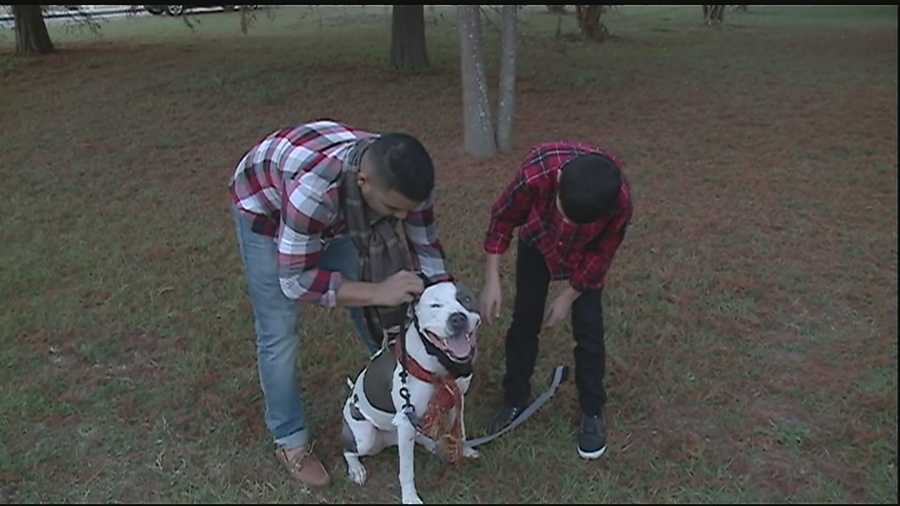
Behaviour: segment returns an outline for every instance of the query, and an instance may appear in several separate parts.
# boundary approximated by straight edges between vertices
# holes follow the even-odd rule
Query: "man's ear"
[[[364,156],[357,175],[357,182],[360,188],[373,185],[375,177],[373,164],[369,161],[365,155]]]

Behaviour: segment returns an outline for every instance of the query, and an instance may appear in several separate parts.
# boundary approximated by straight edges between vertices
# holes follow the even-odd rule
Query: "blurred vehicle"
[[[156,15],[160,15],[164,13],[168,14],[172,16],[177,16],[181,15],[186,11],[193,8],[198,8],[221,7],[225,10],[231,9],[235,11],[239,10],[242,6],[241,4],[235,5],[219,5],[197,4],[160,5],[146,5],[145,3],[144,7],[147,12]],[[246,6],[252,9],[256,9],[258,5],[248,5]]]

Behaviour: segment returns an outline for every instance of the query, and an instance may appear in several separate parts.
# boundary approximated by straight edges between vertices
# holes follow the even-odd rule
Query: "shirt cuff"
[[[489,236],[483,244],[484,251],[489,254],[502,254],[506,252],[509,246],[510,238],[502,236],[498,236]]]
[[[591,282],[581,277],[572,277],[570,280],[570,285],[576,290],[580,292],[584,292],[588,290],[594,290],[599,289],[604,287],[605,281],[605,277],[600,279],[598,282]]]
[[[319,305],[326,308],[332,308],[337,306],[337,294],[344,280],[342,274],[338,271],[332,271],[330,277],[328,290],[324,293],[322,295],[319,300]]]

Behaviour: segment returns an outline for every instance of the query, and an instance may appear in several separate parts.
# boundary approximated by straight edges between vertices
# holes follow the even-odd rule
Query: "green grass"
[[[722,502],[897,502],[897,151],[896,6],[751,6],[749,14],[727,12],[723,28],[704,28],[697,6],[622,6],[604,18],[614,37],[602,45],[556,38],[557,18],[534,6],[523,14],[515,151],[482,163],[462,153],[457,42],[452,8],[425,8],[431,69],[414,75],[386,69],[390,33],[386,8],[350,6],[262,10],[247,35],[240,34],[237,14],[195,14],[195,30],[169,17],[126,18],[104,23],[100,35],[50,26],[59,54],[33,59],[13,57],[11,31],[0,37],[0,175],[9,184],[0,229],[0,502],[398,502],[396,449],[368,459],[371,483],[363,489],[347,481],[337,433],[345,379],[361,369],[366,357],[342,311],[303,308],[300,363],[310,423],[335,484],[321,493],[292,485],[271,456],[256,373],[253,328],[225,190],[234,164],[253,142],[278,127],[318,117],[335,117],[366,129],[412,131],[426,143],[438,167],[438,217],[450,267],[470,287],[481,287],[482,237],[490,207],[530,144],[560,137],[594,140],[622,155],[635,195],[635,218],[613,265],[604,299],[611,449],[601,462],[582,463],[573,448],[579,406],[573,382],[522,428],[483,449],[482,459],[451,470],[420,450],[415,459],[421,497],[430,502]],[[467,403],[468,432],[478,436],[501,398],[503,340],[513,296],[512,253],[503,262],[506,311],[499,323],[482,331],[477,377]],[[570,324],[544,334],[533,386],[539,392],[553,366],[573,363]],[[486,24],[489,82],[496,83],[498,32]],[[576,33],[574,15],[562,17],[562,34]]]

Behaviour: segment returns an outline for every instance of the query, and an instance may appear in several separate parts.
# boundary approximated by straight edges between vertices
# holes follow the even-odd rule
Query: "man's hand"
[[[581,293],[570,286],[557,296],[546,310],[542,327],[547,328],[553,327],[557,325],[569,315],[573,303]]]
[[[480,312],[486,323],[490,325],[495,319],[499,318],[500,313],[500,309],[502,305],[502,293],[499,275],[488,277],[480,295]]]
[[[421,293],[425,287],[422,280],[417,274],[404,270],[398,272],[381,282],[377,284],[374,305],[381,306],[396,306],[413,300],[415,296]]]

